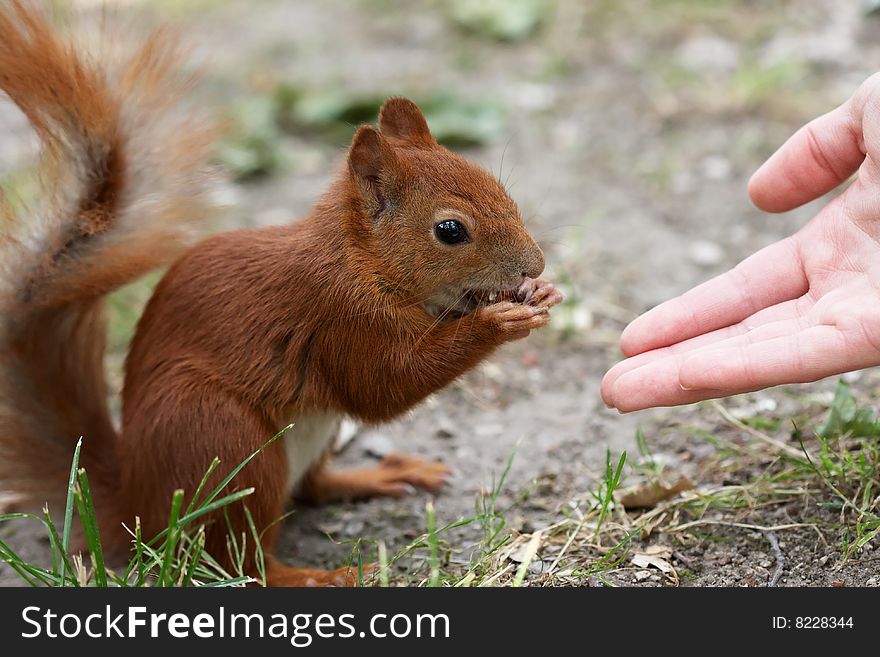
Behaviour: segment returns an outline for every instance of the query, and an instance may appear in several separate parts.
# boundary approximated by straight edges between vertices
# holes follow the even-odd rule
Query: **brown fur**
[[[293,225],[227,232],[202,242],[179,258],[160,282],[141,319],[126,362],[122,432],[114,434],[104,405],[103,328],[99,318],[101,295],[163,262],[182,222],[198,205],[201,132],[192,127],[140,151],[150,120],[123,120],[130,104],[157,103],[152,116],[172,110],[167,80],[176,79],[174,50],[160,34],[112,80],[61,45],[39,14],[16,2],[0,12],[0,85],[25,112],[45,143],[53,180],[47,219],[36,222],[39,245],[32,253],[21,241],[7,244],[16,264],[4,276],[2,359],[0,363],[0,446],[24,476],[0,472],[12,491],[33,491],[48,478],[34,465],[40,452],[58,489],[76,437],[85,435],[85,467],[96,470],[105,495],[99,508],[109,550],[122,554],[131,546],[119,523],[140,516],[145,536],[160,531],[167,521],[169,499],[176,488],[193,492],[214,456],[222,459],[216,482],[291,420],[328,411],[374,423],[396,417],[476,364],[506,340],[519,338],[548,322],[548,307],[560,299],[547,284],[536,282],[543,301],[531,305],[506,302],[455,311],[465,290],[510,291],[541,273],[543,254],[524,228],[515,205],[496,178],[436,144],[419,109],[407,99],[392,98],[383,107],[378,128],[363,126],[355,134],[345,167],[310,215]],[[331,573],[288,568],[272,557],[277,524],[287,502],[289,464],[280,440],[252,461],[235,479],[234,488],[256,487],[246,503],[263,536],[271,584],[346,584],[352,579],[344,569]],[[323,500],[341,495],[393,494],[405,482],[436,489],[444,478],[435,465],[395,457],[375,468],[340,475],[316,464],[302,482],[304,493]],[[451,247],[433,237],[433,224],[452,215],[462,220],[472,239]],[[222,521],[208,525],[208,551],[223,560],[226,532]],[[145,191],[133,178],[145,171],[171,185]],[[231,511],[232,525],[241,532],[246,526],[242,507]],[[71,165],[76,175],[60,173]]]

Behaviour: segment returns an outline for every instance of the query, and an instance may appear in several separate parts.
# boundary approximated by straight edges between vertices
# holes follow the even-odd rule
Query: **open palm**
[[[756,205],[771,212],[787,211],[826,193],[858,171],[858,177],[799,232],[756,253],[726,273],[660,305],[633,321],[622,334],[621,347],[628,358],[611,369],[603,379],[602,394],[605,403],[622,411],[681,404],[788,383],[813,381],[830,375],[880,364],[880,73],[867,80],[847,103],[803,127],[776,152],[752,178],[748,190]]]

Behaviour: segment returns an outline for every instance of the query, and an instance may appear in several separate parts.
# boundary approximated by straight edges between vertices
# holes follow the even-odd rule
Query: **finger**
[[[720,349],[693,354],[683,362],[679,375],[682,385],[687,388],[725,390],[732,394],[783,384],[811,382],[829,376],[873,365],[870,350],[853,349],[842,332],[835,326],[821,325],[807,328],[797,333],[755,343],[744,348]]]
[[[736,323],[764,308],[801,296],[807,292],[809,285],[801,264],[796,237],[789,237],[760,250],[729,271],[696,287],[682,295],[663,303],[639,317],[627,326],[621,337],[621,350],[628,356],[677,343]]]
[[[868,98],[878,91],[878,77],[874,76],[865,82],[852,98],[836,109],[810,122],[795,133],[758,169],[749,182],[749,195],[758,207],[768,212],[782,212],[795,208],[832,190],[856,171],[865,157],[865,141],[863,133],[863,111]]]
[[[561,303],[564,301],[564,295],[559,291],[555,289],[552,289],[543,295],[536,301],[534,299],[529,303],[543,307],[548,309]]]
[[[554,294],[556,291],[553,285],[549,283],[536,289],[532,294],[527,302],[530,305],[538,305],[550,295]]]
[[[718,352],[729,353],[743,351],[751,345],[796,333],[804,328],[808,320],[804,316],[768,323],[731,338],[697,349],[671,354],[667,357],[655,360],[622,375],[609,387],[609,399],[613,406],[624,412],[657,406],[666,406],[691,403],[701,397],[700,390],[712,389],[713,393],[725,390],[725,385],[695,386],[684,380],[681,374],[684,364],[699,354],[712,355]]]
[[[710,332],[669,346],[641,353],[618,363],[609,370],[603,378],[601,385],[601,395],[606,404],[613,406],[613,399],[612,389],[617,379],[626,373],[668,356],[696,350],[736,337],[765,324],[787,320],[806,315],[814,301],[807,295],[760,310],[737,324]]]
[[[741,334],[749,330],[744,322],[733,326],[727,327],[668,346],[640,353],[615,364],[603,377],[600,388],[600,394],[605,404],[610,407],[617,407],[614,389],[619,378],[632,371],[637,370],[655,362],[663,360],[682,353],[708,346]]]

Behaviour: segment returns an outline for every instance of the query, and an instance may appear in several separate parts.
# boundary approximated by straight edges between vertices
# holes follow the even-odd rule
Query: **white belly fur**
[[[287,491],[293,494],[304,475],[319,459],[338,434],[342,416],[337,414],[316,414],[298,416],[291,421],[295,425],[284,434],[283,439],[288,462]]]

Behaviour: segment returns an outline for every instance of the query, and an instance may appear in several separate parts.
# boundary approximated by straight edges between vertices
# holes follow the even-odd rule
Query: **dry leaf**
[[[674,573],[674,567],[666,560],[671,558],[672,552],[670,548],[660,545],[649,546],[640,552],[633,553],[632,562],[634,566],[641,568],[655,567],[665,574]]]
[[[661,482],[653,482],[631,489],[623,494],[621,498],[622,505],[627,509],[647,508],[655,506],[659,502],[685,491],[695,488],[694,484],[686,477],[682,477],[669,487]]]

